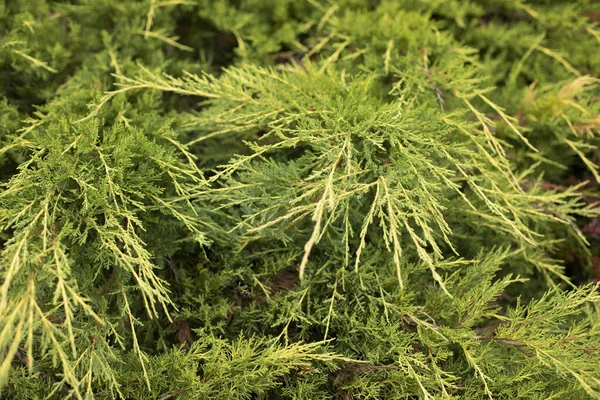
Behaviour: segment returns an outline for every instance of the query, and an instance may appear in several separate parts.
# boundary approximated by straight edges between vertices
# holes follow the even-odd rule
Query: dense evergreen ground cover
[[[532,0],[1,0],[0,17],[0,397],[10,399],[600,399],[600,223],[600,152],[600,6],[596,1]]]

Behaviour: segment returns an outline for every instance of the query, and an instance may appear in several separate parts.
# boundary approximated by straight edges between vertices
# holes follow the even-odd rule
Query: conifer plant
[[[600,152],[600,8],[595,0],[56,0],[7,0],[0,3],[0,398],[10,399],[600,399]]]

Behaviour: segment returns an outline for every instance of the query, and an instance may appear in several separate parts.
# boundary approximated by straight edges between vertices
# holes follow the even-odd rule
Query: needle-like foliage
[[[0,3],[0,397],[14,399],[331,399],[495,399],[600,398],[600,299],[597,270],[600,168],[597,150],[600,127],[600,34],[597,8],[592,0],[563,1],[225,0],[64,1],[17,0]]]

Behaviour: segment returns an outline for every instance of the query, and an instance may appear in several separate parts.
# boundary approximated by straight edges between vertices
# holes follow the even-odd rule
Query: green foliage
[[[62,2],[15,0],[0,5],[0,396],[12,399],[62,398],[93,399],[327,399],[332,398],[429,399],[600,398],[600,301],[593,261],[598,254],[598,135],[600,131],[600,30],[594,1],[324,0],[281,1],[117,0]]]

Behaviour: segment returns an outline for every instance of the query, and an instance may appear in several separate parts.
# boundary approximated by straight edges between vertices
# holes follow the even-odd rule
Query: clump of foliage
[[[80,0],[76,1],[10,0],[0,5],[0,397],[10,399],[371,399],[495,399],[600,398],[600,209],[597,204],[600,190],[600,11],[595,1],[511,0],[301,0]]]

